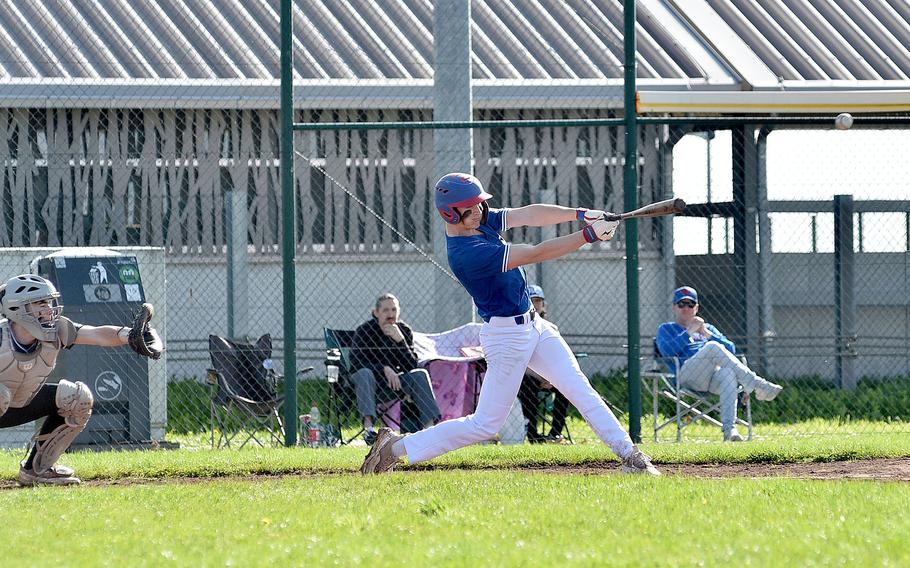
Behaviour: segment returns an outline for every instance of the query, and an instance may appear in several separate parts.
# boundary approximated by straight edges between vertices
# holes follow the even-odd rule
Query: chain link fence
[[[769,122],[720,132],[695,132],[682,138],[674,151],[674,181],[675,193],[694,202],[714,203],[698,209],[702,216],[675,220],[676,284],[696,286],[701,295],[701,314],[726,332],[747,355],[753,367],[786,387],[777,401],[754,407],[754,420],[774,423],[774,428],[760,428],[760,433],[859,433],[905,430],[908,359],[907,307],[908,211],[906,204],[906,173],[898,154],[908,135],[906,124],[839,131],[831,127],[795,128]]]
[[[434,15],[423,3],[397,2],[386,15],[367,2],[356,19],[348,3],[294,3],[298,122],[326,126],[295,135],[297,364],[297,403],[300,419],[283,424],[281,360],[292,355],[283,337],[278,89],[278,2],[230,2],[217,10],[208,3],[111,3],[107,8],[21,1],[1,29],[21,51],[3,58],[0,121],[2,279],[34,271],[59,280],[65,316],[85,324],[127,326],[139,301],[151,301],[168,350],[160,361],[139,360],[128,348],[78,347],[63,354],[54,376],[87,382],[96,398],[95,416],[81,443],[102,447],[242,445],[252,431],[255,443],[280,443],[282,428],[299,427],[301,444],[369,443],[369,426],[385,422],[405,432],[472,412],[485,369],[471,300],[451,276],[441,250],[442,224],[432,204],[433,183],[445,171],[473,170],[500,208],[539,202],[622,211],[623,127],[557,122],[621,117],[621,4],[553,3],[549,14],[507,3],[473,2],[475,57],[446,95],[433,92]],[[755,371],[785,387],[778,399],[751,406],[755,436],[874,434],[907,430],[910,319],[907,284],[910,214],[905,199],[907,123],[835,131],[832,124],[797,128],[769,117],[728,127],[642,123],[639,132],[639,204],[680,196],[691,204],[683,218],[639,220],[640,341],[647,361],[657,327],[672,318],[671,293],[678,285],[699,291],[700,315],[728,335]],[[530,282],[544,288],[547,318],[558,326],[589,377],[623,422],[627,421],[625,231],[612,240],[525,270]],[[574,410],[540,379],[529,376],[498,438],[502,443],[592,441],[595,437]],[[640,12],[643,85],[692,79],[700,72],[691,59],[670,60],[674,43],[653,12]],[[396,333],[377,320],[370,343],[356,342],[353,334],[390,303],[392,294],[413,337],[414,353],[382,364],[370,358],[398,345]],[[550,120],[551,126],[462,129],[332,128],[333,123],[423,122],[433,120]],[[569,224],[509,231],[507,241],[534,243],[579,229]],[[4,446],[23,446],[35,430],[33,424],[0,431]],[[651,386],[643,384],[643,436],[650,437]],[[720,439],[713,425],[693,424],[686,438]],[[460,90],[472,69],[477,80],[474,105]],[[666,400],[656,407],[660,420],[674,415]],[[502,32],[518,22],[516,36]]]

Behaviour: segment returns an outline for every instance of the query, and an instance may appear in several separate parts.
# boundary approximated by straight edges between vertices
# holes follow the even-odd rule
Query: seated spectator
[[[417,407],[421,424],[426,428],[436,423],[441,415],[432,389],[428,372],[418,366],[413,345],[413,333],[410,327],[400,319],[400,303],[393,294],[382,294],[376,301],[371,318],[357,328],[352,338],[351,353],[352,368],[356,370],[351,376],[356,392],[358,410],[362,416],[365,442],[371,446],[377,436],[374,429],[378,394],[380,402],[385,402],[408,394]]]
[[[531,369],[527,369],[521,384],[518,395],[524,417],[527,421],[527,439],[529,443],[561,443],[563,439],[562,433],[564,429],[569,405],[568,399],[548,382]],[[548,435],[538,432],[537,425],[542,419],[539,401],[539,395],[540,391],[552,392],[554,396],[552,422]],[[541,287],[536,285],[528,285],[528,291],[534,309],[542,319],[546,319],[547,310],[545,296]]]
[[[677,357],[681,368],[676,369],[670,364],[680,386],[695,391],[719,394],[722,428],[724,440],[738,442],[744,439],[735,429],[738,384],[743,385],[746,395],[754,391],[758,401],[772,401],[783,388],[758,376],[737,358],[735,345],[714,326],[697,316],[699,307],[697,292],[693,288],[683,286],[674,291],[672,309],[676,320],[662,324],[657,331],[657,347],[662,357]]]

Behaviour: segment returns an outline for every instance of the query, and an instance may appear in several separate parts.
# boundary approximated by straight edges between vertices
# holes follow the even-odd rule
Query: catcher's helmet
[[[464,173],[451,173],[442,177],[436,184],[435,203],[439,212],[447,223],[456,224],[461,221],[461,214],[453,208],[468,208],[483,202],[493,196],[485,192],[480,181],[472,175]]]
[[[3,316],[9,320],[23,326],[28,332],[41,341],[54,341],[57,336],[57,322],[62,312],[62,306],[58,303],[60,294],[51,282],[39,276],[25,274],[8,279],[0,294],[0,310]],[[47,301],[50,309],[45,318],[31,312],[26,308],[30,303]]]

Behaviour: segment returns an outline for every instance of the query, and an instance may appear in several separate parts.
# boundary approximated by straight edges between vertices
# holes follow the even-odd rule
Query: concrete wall
[[[448,300],[433,298],[434,265],[420,255],[401,255],[393,258],[341,256],[302,259],[296,266],[298,309],[298,365],[314,365],[320,373],[324,354],[323,326],[352,329],[367,319],[377,296],[383,292],[393,292],[402,303],[402,318],[419,331],[436,333],[434,316],[437,303]],[[609,251],[584,251],[552,263],[545,285],[550,315],[575,349],[590,354],[581,364],[587,372],[625,366],[626,348],[625,262],[620,253]],[[168,263],[168,292],[171,305],[168,370],[171,378],[202,378],[208,365],[207,334],[225,334],[227,327],[225,264],[223,259],[196,259],[182,258]],[[248,335],[256,337],[267,332],[277,339],[282,336],[281,268],[279,259],[259,258],[253,260],[249,265],[250,311]],[[666,316],[664,306],[654,300],[660,265],[655,253],[643,252],[641,260],[643,311],[642,329],[654,329]],[[276,341],[276,358],[281,356],[282,342]]]
[[[771,295],[775,336],[768,346],[770,375],[785,377],[813,375],[832,380],[836,375],[834,269],[834,255],[829,253],[804,254],[803,253],[772,254]],[[887,377],[910,374],[910,253],[856,253],[855,260],[856,329],[858,337],[855,366],[857,377]],[[736,329],[742,300],[731,294],[734,267],[729,255],[677,257],[677,283],[698,287],[704,316],[726,332]]]
[[[298,316],[298,364],[321,367],[324,346],[322,327],[352,328],[367,319],[376,295],[389,290],[402,301],[403,318],[419,331],[433,332],[436,302],[432,292],[434,266],[420,255],[401,255],[393,258],[350,256],[304,258],[297,264]],[[575,350],[590,354],[581,363],[586,372],[607,371],[626,366],[626,320],[625,263],[617,251],[585,251],[549,264],[543,278],[551,317]],[[771,374],[786,377],[812,375],[835,377],[833,258],[831,254],[776,254],[772,256],[772,295],[775,338],[768,345]],[[857,328],[859,333],[857,375],[885,377],[910,373],[910,261],[908,255],[896,253],[865,253],[856,255]],[[168,303],[172,306],[168,369],[170,377],[202,377],[208,365],[207,334],[225,334],[227,325],[225,267],[223,259],[168,259]],[[712,257],[678,257],[678,281],[699,287],[706,317],[734,336],[741,300],[724,291],[733,267],[725,254]],[[249,267],[250,297],[249,336],[269,333],[280,340],[282,325],[280,260],[254,257]],[[642,354],[650,354],[650,338],[660,323],[672,317],[660,280],[661,264],[655,253],[642,251],[640,267]],[[537,280],[536,271],[528,270],[529,280]],[[283,346],[277,341],[277,358]]]

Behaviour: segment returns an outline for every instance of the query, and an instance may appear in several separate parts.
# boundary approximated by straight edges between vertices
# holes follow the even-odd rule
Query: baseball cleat
[[[643,453],[637,446],[633,446],[633,450],[631,454],[622,460],[622,465],[621,469],[622,473],[637,474],[644,474],[654,476],[662,476],[661,472],[652,465],[650,456]]]
[[[48,485],[76,485],[81,483],[80,479],[74,475],[74,470],[68,467],[59,465],[54,465],[46,471],[40,473],[36,472],[31,468],[20,467],[18,481],[21,486]]]
[[[389,428],[384,427],[379,429],[375,440],[360,469],[361,473],[365,475],[389,472],[393,470],[400,460],[394,456],[392,449],[393,444],[399,437],[395,436]]]

